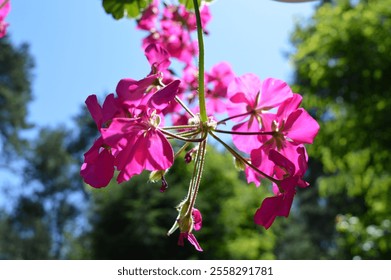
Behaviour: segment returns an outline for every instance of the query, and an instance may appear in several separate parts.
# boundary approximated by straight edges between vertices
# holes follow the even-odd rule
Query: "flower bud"
[[[243,161],[243,160],[236,157],[234,157],[233,160],[234,160],[234,164],[235,168],[239,171],[244,171],[246,167],[246,165]]]
[[[166,170],[155,170],[157,171],[152,171],[149,176],[149,181],[153,183],[155,183],[162,179],[164,176],[166,172]]]

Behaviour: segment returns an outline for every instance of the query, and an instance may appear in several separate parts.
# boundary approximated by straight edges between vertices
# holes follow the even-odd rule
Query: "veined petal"
[[[253,149],[256,149],[260,147],[262,143],[259,140],[259,139],[258,135],[245,135],[233,134],[233,141],[236,147],[241,151],[250,154]],[[240,123],[234,126],[233,125],[232,131],[235,132],[260,132],[260,125],[256,119],[254,118],[250,118],[250,120],[245,122]]]
[[[256,106],[259,108],[272,108],[277,106],[282,103],[287,99],[292,97],[293,93],[289,86],[283,81],[278,79],[268,78],[263,81],[261,90],[261,94],[259,104]]]
[[[178,91],[178,89],[180,84],[180,80],[175,80],[170,83],[152,95],[148,102],[149,107],[155,108],[157,110],[161,111],[167,107],[171,101],[173,101]]]
[[[308,112],[300,108],[290,114],[287,120],[284,129],[285,133],[286,131],[286,136],[298,143],[306,143],[311,144],[316,136],[320,128],[318,123],[308,114]]]
[[[298,109],[302,101],[302,96],[298,94],[293,94],[293,96],[285,101],[280,105],[278,110],[277,115],[279,119],[285,119],[293,112],[297,109]]]
[[[295,173],[295,167],[294,163],[284,156],[275,150],[274,151],[273,149],[269,151],[269,159],[275,164],[285,169],[287,173],[291,176],[293,176]]]
[[[86,105],[90,113],[98,128],[99,129],[101,128],[102,122],[102,109],[99,103],[98,104],[97,96],[95,95],[92,95],[88,96],[85,102]]]
[[[100,147],[104,144],[102,138],[98,138],[94,143],[94,145],[84,155],[85,159],[83,164],[81,168],[80,174],[84,181],[88,184],[95,188],[99,188],[107,186],[113,176],[114,172],[114,158],[108,150]]]

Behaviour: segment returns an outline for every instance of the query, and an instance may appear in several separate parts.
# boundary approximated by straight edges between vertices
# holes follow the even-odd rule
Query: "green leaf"
[[[114,19],[118,20],[124,17],[137,18],[148,6],[151,2],[151,0],[103,0],[102,4],[106,12],[107,13],[112,15]]]

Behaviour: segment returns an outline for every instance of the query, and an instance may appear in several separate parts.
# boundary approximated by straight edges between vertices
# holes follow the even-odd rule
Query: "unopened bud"
[[[160,189],[160,192],[165,192],[168,187],[168,185],[167,181],[166,181],[164,176],[162,176],[161,181],[162,181],[162,185]]]
[[[166,170],[155,170],[157,171],[152,171],[149,176],[149,181],[155,183],[162,179],[163,175],[164,176],[166,172]]]
[[[235,168],[239,171],[244,171],[246,167],[246,165],[243,161],[243,160],[236,157],[232,158],[234,159],[234,164]]]
[[[190,163],[192,160],[192,158],[193,154],[197,152],[198,151],[198,147],[199,146],[195,147],[189,150],[186,154],[184,158],[186,163]]]

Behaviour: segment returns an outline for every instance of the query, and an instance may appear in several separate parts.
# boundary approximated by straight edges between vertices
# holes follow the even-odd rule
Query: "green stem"
[[[214,132],[222,133],[227,134],[245,135],[272,135],[275,133],[273,132],[261,132],[263,131],[257,132],[239,132],[231,131],[221,130],[215,129]]]
[[[250,162],[247,160],[246,160],[237,152],[223,141],[211,131],[208,133],[219,142],[235,157],[240,160],[247,165],[260,174],[267,179],[276,184],[279,185],[279,180],[276,179],[268,175],[260,170]]]
[[[200,13],[199,9],[198,0],[193,0],[196,18],[197,26],[198,45],[199,49],[199,64],[198,75],[199,97],[200,117],[202,122],[207,122],[207,117],[205,101],[205,93],[204,89],[205,85],[204,80],[204,50],[203,35],[203,31],[201,21]]]
[[[206,141],[201,142],[198,150],[197,155],[195,166],[195,168],[191,184],[190,183],[191,194],[191,198],[188,210],[186,214],[187,215],[191,215],[193,207],[194,207],[196,199],[199,189],[201,181],[205,161],[206,145],[207,139],[204,140]]]
[[[160,130],[161,132],[167,136],[172,137],[170,138],[176,139],[187,142],[201,142],[205,140],[205,136],[201,138],[197,139],[191,139],[180,136],[178,134],[174,134],[164,130]]]
[[[219,121],[217,124],[223,124],[227,121],[232,119],[244,116],[252,114],[252,112],[248,112],[240,114],[230,117],[229,117]]]

